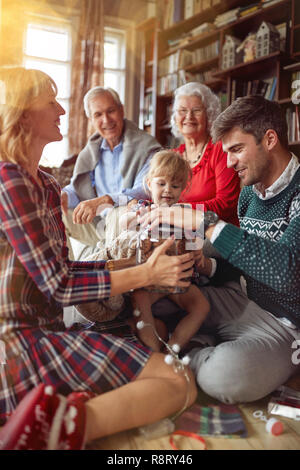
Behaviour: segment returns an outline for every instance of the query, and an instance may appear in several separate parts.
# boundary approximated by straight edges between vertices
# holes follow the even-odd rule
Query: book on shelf
[[[202,0],[202,3],[201,8],[203,12],[205,10],[211,8],[212,4],[212,0]]]
[[[239,17],[240,7],[238,7],[222,14],[218,15],[215,20],[214,23],[216,27],[221,27],[231,23],[231,22],[236,21]]]
[[[261,0],[262,7],[265,8],[266,8],[272,5],[281,1],[283,0]]]
[[[184,19],[184,0],[165,0],[164,19],[163,25],[164,29],[166,29],[170,27],[180,21]]]
[[[227,105],[227,92],[221,91],[220,91],[216,93],[219,98],[221,105],[221,110],[224,111],[226,109]]]
[[[173,0],[174,4],[173,5],[173,24],[174,24],[182,20],[183,18],[183,12],[184,4],[184,0]]]
[[[191,30],[190,33],[193,37],[200,35],[203,33],[212,31],[216,29],[215,25],[212,23],[206,22],[202,24]]]
[[[276,89],[277,83],[277,77],[273,77],[272,82],[270,88],[270,92],[267,97],[266,95],[265,98],[271,101],[275,98]]]
[[[201,12],[202,10],[202,0],[194,0],[194,13],[195,15]]]
[[[286,51],[287,30],[287,23],[285,22],[277,25],[275,25],[275,26],[278,31],[280,35],[280,51]]]
[[[158,95],[165,95],[170,93],[175,90],[178,86],[178,72],[170,74],[159,78],[157,84],[157,89]]]
[[[208,45],[201,48],[195,50],[194,53],[194,59],[195,63],[200,63],[204,61],[206,61],[216,57],[219,55],[219,40],[215,41],[214,41]]]
[[[171,39],[169,39],[167,40],[168,46],[170,49],[175,48],[177,48],[176,49],[185,45],[189,43],[192,39],[192,35],[189,33],[183,33],[179,38]]]
[[[163,20],[163,25],[164,29],[166,29],[171,26],[171,21],[173,5],[173,0],[165,0],[165,5],[163,14],[164,22]]]
[[[293,72],[291,78],[291,98],[295,105],[300,103],[300,71],[296,71],[298,72]]]
[[[268,83],[262,80],[255,80],[248,82],[247,93],[249,95],[259,95],[264,97],[267,91],[268,87]]]
[[[299,107],[297,106],[294,108],[288,107],[286,111],[286,118],[288,129],[288,139],[290,143],[299,142],[300,140],[300,132],[299,113]]]
[[[179,75],[178,80],[178,86],[180,86],[192,81],[207,84],[215,79],[214,75],[213,74],[218,70],[215,68],[211,68],[211,69],[196,73],[192,73],[188,71],[184,70],[179,70],[178,75]]]
[[[178,86],[180,86],[184,85],[189,82],[194,81],[199,81],[195,79],[195,74],[194,74],[182,69],[183,70],[179,70],[178,75]]]
[[[253,13],[261,8],[261,3],[259,2],[257,2],[244,7],[240,7],[240,10],[239,15],[241,18],[246,16],[252,13]]]
[[[152,94],[153,93],[149,93],[145,95],[144,102],[144,126],[151,125],[153,117],[152,95]]]
[[[233,79],[231,83],[231,102],[237,98],[242,96],[253,95],[259,95],[267,99],[272,100],[274,99],[276,88],[277,78],[273,76],[273,78],[262,80],[257,79],[253,80],[246,81],[238,79]]]
[[[206,46],[192,51],[185,49],[180,49],[164,58],[159,61],[158,66],[158,76],[161,77],[165,75],[174,73],[183,68],[212,59],[218,56],[220,47],[219,40],[214,41]]]
[[[184,19],[187,19],[193,16],[194,14],[194,0],[185,0],[184,9]]]

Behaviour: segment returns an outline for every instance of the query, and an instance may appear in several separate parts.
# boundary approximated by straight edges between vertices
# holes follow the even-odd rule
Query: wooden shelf
[[[277,100],[277,101],[280,105],[291,104],[292,104],[292,101],[290,97],[288,98],[286,98]]]
[[[173,91],[171,91],[163,95],[158,95],[159,98],[168,101],[173,98]]]
[[[197,14],[190,18],[181,21],[177,23],[166,29],[162,29],[160,33],[163,38],[167,37],[170,38],[176,37],[179,34],[185,33],[189,31],[203,23],[208,22],[213,22],[216,16],[240,5],[241,0],[222,0],[221,3],[212,8],[209,8]],[[254,1],[252,0],[246,0],[246,2],[249,6]]]
[[[163,130],[169,130],[171,129],[171,125],[170,124],[166,124],[158,127],[160,128],[158,129]]]
[[[284,67],[284,70],[287,70],[291,72],[296,71],[300,71],[300,62],[296,62],[298,63],[295,63],[288,65]]]
[[[217,30],[213,30],[194,37],[186,43],[177,47],[175,47],[166,51],[165,53],[160,56],[160,59],[164,58],[170,55],[175,53],[179,50],[183,50],[185,49],[189,50],[193,50],[202,45],[204,46],[209,43],[213,40],[217,40],[219,36],[219,31]]]
[[[287,145],[292,146],[300,146],[300,141],[292,141],[294,142],[289,142],[289,144]]]
[[[287,55],[280,51],[276,51],[269,55],[261,57],[257,59],[247,62],[238,64],[230,68],[214,73],[214,76],[218,78],[225,78],[229,77],[234,78],[247,79],[252,76],[266,72],[268,70],[268,66],[273,62],[279,59],[287,59]]]
[[[267,21],[273,24],[278,24],[282,23],[287,12],[286,7],[290,6],[292,0],[282,0],[279,2],[264,8],[261,8],[250,14],[240,18],[233,22],[227,25],[225,25],[221,28],[224,33],[228,34],[228,30],[233,31],[236,33],[243,33],[245,30],[245,28],[253,30],[258,28],[263,21]],[[248,22],[251,23],[251,26],[244,24]]]
[[[201,72],[202,70],[206,70],[211,67],[218,65],[219,61],[219,56],[216,56],[205,61],[194,64],[191,65],[184,68],[185,71],[190,72]]]

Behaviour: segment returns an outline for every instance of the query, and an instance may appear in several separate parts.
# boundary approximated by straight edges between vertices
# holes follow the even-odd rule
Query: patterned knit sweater
[[[278,194],[270,199],[262,200],[254,192],[251,186],[243,187],[240,197],[238,210],[241,230],[230,224],[226,225],[214,242],[214,246],[231,265],[241,270],[247,282],[247,291],[248,297],[264,309],[279,317],[287,317],[300,328],[300,168],[298,168],[290,184]]]

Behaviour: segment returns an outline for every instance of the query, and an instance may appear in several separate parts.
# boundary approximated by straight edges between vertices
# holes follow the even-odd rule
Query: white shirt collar
[[[279,177],[272,185],[265,189],[265,196],[262,192],[262,188],[260,183],[253,185],[253,190],[257,195],[261,199],[266,200],[271,198],[275,196],[285,189],[289,184],[294,176],[300,165],[300,164],[296,156],[292,153],[292,157],[289,163],[283,172]]]
[[[103,139],[101,143],[100,148],[104,150],[108,150],[111,151],[110,146],[109,148],[109,144],[108,144],[106,139]],[[123,143],[123,139],[121,139],[121,141],[113,148],[115,149],[122,148]]]

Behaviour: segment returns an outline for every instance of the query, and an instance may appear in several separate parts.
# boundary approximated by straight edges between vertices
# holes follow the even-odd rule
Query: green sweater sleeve
[[[286,228],[283,235],[280,240],[276,242],[270,239],[266,239],[230,224],[226,225],[214,243],[214,245],[221,255],[234,266],[240,269],[247,275],[279,292],[287,292],[293,289],[299,289],[300,270],[299,265],[300,249],[300,214],[292,220]]]

